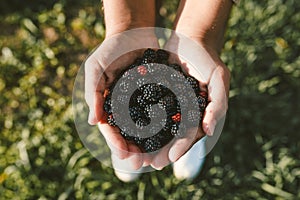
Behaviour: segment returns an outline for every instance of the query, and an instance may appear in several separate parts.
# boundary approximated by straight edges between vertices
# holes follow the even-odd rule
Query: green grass
[[[229,23],[222,58],[232,72],[229,109],[223,133],[213,151],[208,155],[203,169],[197,179],[191,182],[178,181],[172,174],[171,166],[156,172],[143,174],[140,181],[126,184],[119,181],[114,175],[112,169],[98,162],[83,146],[76,131],[73,120],[71,101],[73,84],[81,63],[92,49],[103,40],[104,34],[103,18],[98,1],[75,1],[63,0],[53,3],[40,0],[34,4],[30,1],[20,1],[11,0],[10,4],[1,2],[0,57],[0,187],[1,199],[279,199],[300,199],[300,162],[299,158],[300,136],[300,55],[300,6],[294,0],[242,1],[240,5],[234,8]],[[169,0],[163,4],[164,9],[163,14],[165,19],[161,24],[170,28],[177,2]]]

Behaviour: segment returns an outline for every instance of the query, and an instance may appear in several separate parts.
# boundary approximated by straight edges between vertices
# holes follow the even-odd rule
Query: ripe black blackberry
[[[140,91],[141,90],[143,94],[143,98],[147,101],[152,103],[156,103],[163,95],[163,91],[162,86],[161,86],[157,84],[151,83],[153,84],[146,84],[140,87]]]
[[[195,110],[189,110],[187,114],[188,121],[193,122],[198,118],[199,113]]]
[[[190,76],[186,78],[187,83],[191,85],[195,92],[195,93],[199,93],[200,91],[199,84],[198,80],[197,80],[193,77]]]
[[[207,101],[207,97],[197,96],[197,100],[200,110],[203,111],[205,110],[207,103],[208,99]]]
[[[162,145],[161,142],[158,137],[151,137],[153,138],[149,138],[145,140],[144,144],[143,144],[145,148],[143,149],[147,152],[152,152],[157,150],[161,148]]]
[[[146,64],[149,63],[155,63],[157,58],[157,54],[156,54],[155,50],[148,48],[149,49],[145,50],[144,55],[143,53],[142,63]]]
[[[160,49],[158,49],[156,53],[157,55],[157,59],[158,63],[167,64],[169,56],[169,53],[164,50]]]
[[[179,128],[179,124],[173,124],[171,127],[171,134],[175,136],[176,135],[178,134]]]
[[[176,70],[180,72],[182,72],[182,70],[181,66],[175,63],[171,64],[169,66]]]
[[[112,114],[111,103],[111,95],[108,95],[106,98],[105,102],[104,103],[104,107],[103,105],[104,110],[108,115]]]
[[[119,79],[117,79],[110,88],[110,92],[104,104],[104,109],[108,114],[107,120],[110,125],[119,127],[121,135],[127,140],[134,141],[144,152],[152,152],[158,150],[171,141],[175,137],[179,137],[183,135],[190,123],[186,123],[181,120],[184,118],[191,121],[191,123],[195,121],[197,113],[201,112],[200,114],[201,120],[207,103],[207,94],[200,90],[197,80],[183,72],[179,64],[168,64],[169,53],[160,49],[156,51],[152,49],[145,50],[142,58],[136,59],[134,63],[127,68],[118,78],[122,79],[119,86],[120,94],[116,94],[117,101],[115,105],[111,105],[111,99],[113,90]],[[160,107],[155,109],[164,109],[167,117],[157,124],[154,124],[149,130],[149,137],[141,137],[141,133],[132,131],[128,120],[132,120],[140,130],[151,123],[151,118],[155,118],[159,117],[157,110],[153,110],[152,106],[156,104]],[[133,84],[136,89],[130,97],[128,110],[130,117],[121,119],[127,125],[118,126],[114,117],[121,116],[122,113],[111,113],[118,110],[111,107],[119,108],[126,104],[124,96],[128,90],[133,88]],[[188,109],[189,102],[185,99],[187,88],[193,88],[197,98],[194,103],[198,103],[199,110],[187,112],[186,116],[181,116],[181,109]],[[161,63],[167,65],[171,70],[166,67],[158,66],[153,63]],[[172,86],[176,87],[176,95],[168,88]],[[149,81],[149,74],[153,79]],[[125,111],[122,108],[120,112]],[[155,76],[151,75],[156,72]],[[177,72],[172,73],[172,70]]]
[[[132,65],[129,66],[128,69],[131,69],[137,66],[142,64],[143,59],[141,58],[137,58]]]
[[[124,81],[123,81],[119,84],[119,88],[121,92],[126,94],[128,91],[129,87],[129,83]]]
[[[135,105],[138,105],[140,107],[146,107],[148,103],[147,99],[145,99],[143,94],[142,94],[138,96],[137,96],[135,100],[134,99]]]
[[[134,106],[129,108],[129,112],[130,116],[133,121],[134,122],[138,125],[145,126],[149,124],[150,124],[151,120],[148,116],[148,114],[146,110],[141,107],[137,106]]]
[[[109,125],[114,126],[116,126],[116,122],[112,114],[108,115],[107,121]]]
[[[121,130],[120,129],[120,133],[126,140],[130,141],[134,141],[135,139],[136,138],[126,133],[125,131]]]
[[[137,127],[142,127],[146,126],[150,123],[151,119],[149,117],[149,119],[142,117],[144,118],[140,117],[135,121],[137,122],[135,122]]]

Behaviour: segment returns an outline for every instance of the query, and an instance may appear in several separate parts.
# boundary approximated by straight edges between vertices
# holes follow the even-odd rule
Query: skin
[[[178,160],[192,145],[206,134],[211,136],[219,119],[224,116],[227,109],[227,105],[230,77],[230,73],[228,69],[222,61],[219,56],[223,43],[224,34],[226,29],[226,25],[230,12],[232,6],[232,2],[228,0],[203,0],[200,4],[198,0],[181,0],[178,10],[175,22],[175,31],[188,37],[203,47],[207,54],[207,59],[211,60],[214,66],[209,66],[213,69],[206,69],[207,71],[211,71],[208,79],[201,80],[184,59],[176,56],[171,56],[170,60],[181,64],[186,71],[200,81],[200,87],[205,89],[206,87],[209,95],[209,103],[205,111],[202,127],[196,130],[190,130],[190,134],[187,134],[188,137],[176,140],[171,144],[163,148],[152,160],[151,166],[157,169],[161,169],[170,163]],[[179,43],[176,39],[176,37],[171,37],[165,48],[170,51],[178,49]]]
[[[106,29],[106,38],[100,47],[95,50],[86,61],[85,66],[86,79],[85,86],[85,98],[90,110],[88,122],[92,125],[98,124],[99,127],[113,153],[121,159],[128,159],[133,169],[138,169],[142,166],[150,165],[157,169],[161,169],[170,163],[177,160],[197,141],[206,134],[212,135],[219,116],[223,116],[227,109],[227,99],[229,88],[230,72],[221,60],[219,56],[223,43],[223,39],[227,20],[229,16],[232,4],[231,0],[181,0],[174,25],[175,31],[180,33],[193,40],[202,47],[206,53],[206,59],[211,60],[212,65],[210,67],[208,76],[203,80],[194,73],[191,66],[182,58],[172,55],[169,61],[180,63],[190,75],[192,75],[200,81],[201,88],[206,88],[209,96],[209,103],[206,109],[203,121],[202,127],[195,130],[189,130],[194,134],[187,134],[189,138],[181,138],[167,145],[156,155],[141,154],[141,150],[134,144],[123,139],[117,128],[109,126],[105,120],[105,114],[103,111],[103,104],[105,100],[105,91],[116,77],[123,70],[122,67],[131,64],[134,59],[142,55],[143,50],[134,51],[126,54],[117,59],[113,59],[109,52],[113,52],[114,48],[121,48],[123,39],[118,39],[118,33],[136,28],[155,26],[155,0],[103,0]],[[137,37],[127,39],[126,43],[129,44],[133,43],[152,48],[158,48],[158,44],[154,32],[147,32],[138,33]],[[167,43],[165,49],[172,51],[176,51],[180,45],[174,34]],[[105,42],[114,37],[117,42],[113,43]],[[94,74],[100,74],[104,72],[103,76],[100,78]],[[106,61],[110,59],[115,60],[112,64]],[[220,101],[223,106],[220,107]]]

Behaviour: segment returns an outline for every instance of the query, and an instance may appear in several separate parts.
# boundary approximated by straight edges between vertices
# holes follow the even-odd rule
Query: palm
[[[120,133],[120,130],[116,127],[111,126],[107,123],[106,114],[103,109],[103,107],[108,89],[119,75],[142,54],[143,48],[147,47],[152,48],[157,48],[158,46],[156,38],[150,38],[146,41],[139,35],[149,34],[147,30],[146,31],[141,31],[137,32],[120,34],[104,41],[89,57],[85,63],[85,98],[90,110],[88,122],[92,125],[98,124],[98,126],[107,143],[111,150],[111,152],[121,159],[127,159],[133,169],[138,169],[145,163],[150,163],[149,158],[141,153],[141,150],[134,144],[124,139]],[[136,38],[142,38],[139,40]]]
[[[153,159],[151,165],[155,168],[161,168],[167,165],[171,162],[175,162],[177,160],[189,150],[195,142],[196,142],[206,134],[209,135],[213,135],[216,124],[225,114],[227,110],[227,97],[229,86],[229,72],[223,62],[219,59],[218,55],[208,51],[201,47],[190,48],[186,43],[182,43],[175,41],[175,46],[171,39],[165,48],[173,53],[170,58],[170,62],[180,64],[186,73],[194,77],[199,81],[199,85],[202,91],[208,92],[208,104],[205,110],[204,117],[202,121],[202,127],[197,127],[189,129],[186,135],[186,137],[177,139],[162,149]],[[192,54],[190,53],[192,48]]]

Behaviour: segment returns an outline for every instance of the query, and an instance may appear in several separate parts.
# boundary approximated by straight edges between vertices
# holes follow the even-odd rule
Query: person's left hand
[[[148,165],[150,158],[140,150],[140,148],[132,142],[125,140],[121,134],[119,128],[115,127],[109,125],[106,119],[107,117],[103,107],[105,101],[106,93],[117,77],[131,64],[139,57],[141,57],[146,47],[153,48],[158,48],[157,38],[155,37],[153,29],[136,29],[134,30],[126,31],[119,34],[116,34],[104,40],[100,46],[89,56],[85,63],[85,99],[89,107],[89,114],[88,121],[92,126],[97,124],[111,151],[117,158],[122,160],[133,169],[139,169],[144,165]],[[122,170],[122,166],[114,166],[118,167]],[[143,38],[149,38],[146,40]]]

